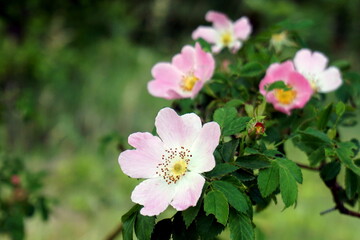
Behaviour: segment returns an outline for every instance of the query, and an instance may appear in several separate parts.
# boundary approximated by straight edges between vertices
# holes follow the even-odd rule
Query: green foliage
[[[233,240],[248,240],[255,239],[255,236],[253,227],[251,219],[246,215],[232,211],[230,213],[229,223],[230,233],[230,238]]]
[[[43,192],[43,180],[44,174],[40,172],[36,173],[32,171],[24,164],[23,159],[11,157],[9,154],[5,153],[0,150],[0,220],[0,234],[6,234],[13,240],[21,240],[25,239],[25,219],[37,216],[34,214],[39,214],[44,221],[48,220],[50,212],[50,204],[51,202]]]
[[[224,194],[219,191],[210,191],[206,196],[205,194],[204,203],[204,209],[207,214],[207,215],[212,214],[215,216],[218,222],[224,225],[226,225],[228,218],[229,212],[229,208],[227,200],[224,195]]]
[[[231,183],[223,181],[214,181],[213,184],[214,188],[217,189],[222,192],[225,196],[230,205],[238,211],[238,212],[245,213],[250,209],[248,202],[249,202],[247,197],[244,193]]]
[[[279,168],[276,162],[272,162],[271,166],[270,168],[262,169],[259,171],[259,175],[258,176],[257,181],[259,188],[260,191],[263,197],[267,197],[277,189],[279,185]]]

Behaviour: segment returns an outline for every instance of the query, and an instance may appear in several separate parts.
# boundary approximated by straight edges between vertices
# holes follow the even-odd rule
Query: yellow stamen
[[[282,89],[275,89],[275,97],[280,103],[288,105],[288,104],[292,103],[295,98],[296,98],[297,92],[294,90],[289,90],[285,91]]]
[[[221,38],[221,42],[222,42],[224,46],[228,46],[233,40],[233,37],[231,33],[230,32],[226,32],[222,34]]]
[[[186,173],[187,168],[187,164],[184,160],[180,160],[176,162],[175,163],[172,168],[171,171],[173,176],[175,177],[179,176],[184,175],[185,171]]]
[[[183,77],[182,84],[181,86],[184,91],[192,91],[193,88],[197,81],[198,83],[199,79],[200,78],[198,78],[193,75],[191,75]]]
[[[274,34],[272,36],[271,41],[278,43],[282,43],[283,41],[287,40],[287,32],[280,32],[282,33]]]

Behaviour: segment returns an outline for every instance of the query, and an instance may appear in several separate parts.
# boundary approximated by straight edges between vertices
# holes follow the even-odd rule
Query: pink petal
[[[310,99],[313,93],[313,90],[310,84],[304,76],[297,72],[291,72],[289,76],[288,84],[291,85],[296,92],[297,94],[293,104],[291,104],[293,109],[294,108],[303,108]]]
[[[182,122],[183,122],[182,133],[183,141],[183,145],[190,146],[191,146],[201,131],[202,127],[201,119],[196,114],[192,113],[188,113],[181,116]]]
[[[230,47],[232,53],[235,53],[241,48],[242,44],[240,41],[234,41],[233,45]]]
[[[151,216],[158,215],[166,209],[170,203],[174,195],[175,191],[173,184],[169,185],[161,178],[154,178],[145,180],[136,187],[132,193],[131,198],[133,202],[140,204],[144,206],[140,212],[142,215]]]
[[[216,39],[217,33],[215,29],[211,27],[209,27],[199,26],[192,34],[192,39],[195,40],[199,38],[201,38],[208,42],[209,43],[215,43],[216,41]]]
[[[213,45],[212,48],[212,52],[214,53],[218,53],[225,47],[221,44],[215,44],[217,45]]]
[[[155,79],[155,80],[160,81],[164,83],[166,83],[172,86],[177,86],[181,80],[182,78],[182,74],[176,67],[169,63],[157,63],[152,69],[152,74]]]
[[[266,73],[265,77],[261,80],[259,85],[260,93],[265,96],[267,93],[265,90],[265,86],[269,85],[274,82],[279,81],[283,81],[286,83],[288,76],[290,72],[294,71],[294,67],[292,62],[291,61],[287,61],[280,64],[278,63],[274,63],[269,66],[266,72]]]
[[[202,192],[202,189],[204,185],[205,181],[205,180],[201,175],[196,173],[189,172],[181,178],[181,179],[176,185],[176,189],[175,194],[171,203],[172,206],[178,211],[182,211],[190,207],[191,206],[196,206]]]
[[[191,159],[188,166],[189,170],[190,170],[196,173],[200,173],[207,172],[211,170],[215,167],[215,161],[213,153],[217,146],[218,146],[221,132],[220,131],[220,126],[215,122],[210,122],[205,124],[204,124],[198,136],[195,141],[191,147],[192,158]]]
[[[120,154],[118,161],[123,172],[129,176],[133,178],[151,178],[155,176],[157,170],[156,166],[161,158],[161,155],[156,158],[153,157],[152,154],[144,151],[136,150],[126,150]]]
[[[342,81],[341,74],[338,68],[334,67],[330,67],[320,74],[319,77],[317,84],[319,92],[324,93],[330,92],[335,90],[342,85]]]
[[[208,53],[203,50],[202,49],[199,43],[196,43],[195,48],[195,76],[196,76],[203,82],[205,82],[209,80],[213,75],[215,67],[215,61],[211,53]]]
[[[208,11],[205,17],[206,20],[213,23],[214,27],[217,29],[222,29],[231,27],[232,23],[225,14],[219,12],[213,11]]]
[[[288,78],[288,74],[293,71],[295,71],[294,66],[292,61],[288,60],[280,64],[278,63],[271,64],[267,70],[266,74],[267,76],[268,74],[272,77],[270,78],[277,79],[274,81],[273,82],[281,80],[284,80]]]
[[[312,56],[312,60],[311,71],[309,72],[315,73],[319,73],[324,71],[327,65],[328,61],[327,57],[323,54],[319,52],[314,52]]]
[[[291,105],[282,105],[278,103],[274,103],[273,105],[276,110],[284,113],[288,115],[291,115],[291,111],[292,107]]]
[[[156,166],[161,162],[161,157],[164,151],[163,144],[159,137],[152,136],[150,133],[143,133],[139,132],[130,135],[128,139],[129,144],[138,149],[135,150],[127,150],[121,153],[118,160],[121,168],[124,173],[131,177],[136,178],[150,178],[155,176],[157,170]]]
[[[155,120],[155,124],[158,134],[163,141],[166,147],[179,147],[183,146],[186,147],[191,145],[201,128],[201,121],[199,117],[195,114],[186,114],[180,117],[173,109],[169,108],[165,108],[160,110]]]
[[[234,28],[235,36],[240,39],[242,40],[246,40],[249,36],[252,31],[252,27],[250,23],[249,24],[249,19],[246,17],[242,17],[234,23]]]
[[[169,100],[173,99],[177,99],[182,98],[182,95],[178,94],[174,89],[178,88],[178,86],[174,86],[174,83],[158,81],[159,80],[152,80],[147,85],[149,93],[154,96],[164,98]]]
[[[319,52],[315,52],[313,53],[308,49],[302,49],[297,52],[295,56],[294,61],[295,66],[298,71],[304,74],[318,74],[325,70],[328,60],[323,54]]]
[[[297,52],[294,58],[294,64],[297,70],[302,73],[308,72],[311,67],[312,61],[312,55],[310,50],[308,49],[302,49],[298,51]]]
[[[182,49],[181,53],[174,56],[172,60],[172,64],[181,71],[185,74],[187,74],[194,68],[195,60],[195,50],[193,47],[189,46],[184,46]]]

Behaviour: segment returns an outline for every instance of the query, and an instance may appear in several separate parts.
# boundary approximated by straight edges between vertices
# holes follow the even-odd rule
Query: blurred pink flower
[[[281,64],[275,63],[268,67],[265,77],[261,81],[259,86],[261,94],[265,96],[267,101],[273,104],[275,109],[289,115],[291,114],[291,110],[297,108],[303,108],[308,101],[311,97],[313,91],[309,83],[304,76],[299,73],[295,71],[292,61],[287,61]],[[279,89],[275,89],[270,91],[266,91],[266,87],[277,81],[282,81],[288,86],[289,90]]]
[[[312,52],[308,49],[300,49],[296,54],[294,59],[294,63],[296,70],[305,76],[305,77],[310,83],[314,91],[325,93],[333,91],[337,89],[342,84],[342,80],[341,75],[339,69],[333,66],[325,69],[327,65],[328,61],[326,56],[319,52]]]
[[[194,98],[202,88],[205,82],[209,80],[213,74],[215,66],[215,61],[212,55],[202,50],[199,43],[196,43],[195,48],[191,46],[183,46],[181,53],[174,56],[171,63],[157,63],[152,69],[152,74],[155,79],[148,83],[148,91],[154,96],[169,99]]]
[[[147,215],[151,216],[160,214],[167,208],[169,204],[179,211],[184,210],[191,206],[195,206],[201,194],[205,179],[200,173],[207,172],[213,169],[215,165],[215,161],[213,153],[219,142],[220,134],[220,126],[215,122],[206,123],[202,126],[200,118],[194,113],[187,114],[180,116],[173,110],[169,108],[165,108],[160,110],[155,120],[155,124],[159,137],[146,133],[139,132],[130,135],[128,139],[129,144],[137,149],[123,151],[119,157],[119,163],[123,172],[133,178],[146,178],[146,180],[139,184],[132,193],[131,198],[133,202],[140,204],[144,206],[140,212],[143,215]]]
[[[220,52],[224,47],[228,47],[233,53],[237,52],[242,46],[242,41],[245,41],[249,36],[252,31],[252,26],[251,26],[247,17],[242,17],[233,23],[225,14],[219,12],[213,11],[208,11],[205,17],[206,20],[213,23],[213,27],[199,26],[192,34],[192,38],[195,40],[199,38],[202,38],[213,45],[212,50],[215,54],[216,53]]]

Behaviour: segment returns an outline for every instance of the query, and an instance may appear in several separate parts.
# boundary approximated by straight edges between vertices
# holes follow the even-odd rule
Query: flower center
[[[188,170],[188,163],[189,163],[192,156],[190,153],[190,150],[183,147],[179,147],[181,148],[171,148],[167,150],[165,150],[165,154],[162,155],[162,158],[163,162],[159,164],[158,163],[157,169],[159,170],[155,173],[160,176],[169,184],[176,183],[181,177],[185,175]]]
[[[195,77],[192,73],[191,75],[185,76],[184,76],[182,80],[181,87],[184,91],[192,91],[193,88],[197,81],[198,83],[199,79],[200,78]]]
[[[281,104],[285,104],[287,105],[293,102],[293,101],[296,97],[297,93],[295,90],[288,90],[284,91],[283,89],[275,89],[275,97]]]
[[[233,37],[231,33],[230,32],[226,32],[222,34],[221,37],[221,41],[223,44],[223,45],[227,46],[233,41]]]
[[[180,176],[184,174],[186,172],[187,168],[187,164],[184,160],[180,160],[176,162],[175,163],[172,168],[171,171],[174,177],[175,176]]]
[[[273,42],[280,43],[286,40],[287,38],[287,33],[285,32],[280,32],[282,33],[274,34],[273,34],[271,39]]]

